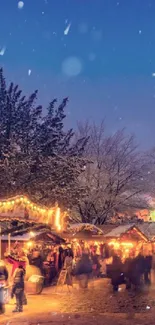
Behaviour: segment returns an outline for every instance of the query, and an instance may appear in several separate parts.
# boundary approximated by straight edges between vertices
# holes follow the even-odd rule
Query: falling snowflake
[[[46,14],[44,13],[46,12],[42,11],[42,15]]]
[[[141,32],[143,31],[139,30],[139,34],[143,33]]]
[[[82,34],[86,34],[88,31],[88,25],[85,23],[81,23],[78,27],[79,32]]]
[[[65,59],[62,64],[62,70],[64,74],[70,77],[79,75],[81,73],[82,69],[82,64],[80,60],[76,57],[70,57],[66,59]]]
[[[90,53],[89,55],[89,59],[90,61],[94,61],[96,57],[97,56],[93,53]]]
[[[71,23],[69,23],[65,29],[64,31],[64,35],[68,35],[69,31],[70,31]]]
[[[100,41],[102,38],[102,31],[100,30],[93,29],[93,31],[91,33],[92,36],[95,41]]]
[[[28,71],[28,76],[30,76],[32,71],[31,70],[30,68]]]
[[[5,54],[6,48],[4,45],[0,50],[0,55],[3,56]]]
[[[19,1],[18,4],[18,9],[22,9],[24,6],[24,2],[23,1]]]
[[[150,306],[146,306],[146,308],[148,311],[151,307]]]
[[[152,75],[152,77],[155,77],[155,72],[153,72]]]

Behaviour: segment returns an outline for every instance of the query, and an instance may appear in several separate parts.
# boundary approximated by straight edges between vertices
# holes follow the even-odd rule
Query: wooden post
[[[11,236],[9,232],[8,237],[8,252],[10,256],[11,248]]]

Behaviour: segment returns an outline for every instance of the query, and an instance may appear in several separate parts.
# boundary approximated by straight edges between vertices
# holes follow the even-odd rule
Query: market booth
[[[25,263],[26,267],[26,272],[29,277],[33,277],[33,283],[35,275],[42,276],[38,274],[39,272],[37,266],[31,266],[28,262],[27,256],[27,251],[31,249],[31,245],[35,246],[37,240],[38,245],[37,249],[33,249],[34,253],[38,254],[37,250],[39,251],[40,243],[38,236],[42,233],[48,232],[51,243],[55,245],[54,239],[56,239],[56,234],[51,233],[51,227],[56,231],[54,232],[59,232],[63,224],[64,216],[57,204],[52,208],[47,208],[43,206],[39,206],[30,201],[29,199],[23,196],[19,196],[6,200],[0,201],[0,260],[3,256],[8,264],[8,268],[10,271],[10,281],[12,274],[12,269],[18,266],[19,262]],[[27,243],[23,240],[19,240],[19,236],[21,236],[26,232],[30,237]],[[42,240],[42,243],[49,244]]]
[[[111,251],[115,251],[119,254],[121,255],[122,259],[125,259],[134,249],[134,252],[138,254],[140,250],[142,250],[144,245],[148,245],[149,241],[147,237],[138,227],[133,224],[129,224],[125,225],[121,225],[115,228],[110,232],[104,235],[105,240],[107,243]]]
[[[66,245],[68,242],[68,246],[70,246],[72,250],[75,257],[80,257],[83,251],[86,250],[90,252],[91,254],[91,251],[95,251],[98,255],[102,255],[102,250],[104,239],[102,230],[94,225],[86,223],[76,223],[70,225],[67,230],[62,232],[62,236],[66,241]]]

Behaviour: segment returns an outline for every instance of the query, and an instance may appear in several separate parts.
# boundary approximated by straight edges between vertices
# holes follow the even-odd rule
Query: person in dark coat
[[[19,265],[19,266],[16,270],[14,275],[12,291],[11,296],[13,298],[15,294],[16,300],[16,306],[15,310],[12,311],[15,312],[22,312],[23,310],[23,305],[24,287],[24,282],[25,270],[22,265]]]
[[[88,287],[88,283],[89,277],[92,272],[92,264],[88,254],[84,253],[83,252],[81,259],[78,261],[74,271],[74,275],[77,276],[77,277],[79,281],[79,287],[85,289]]]
[[[131,289],[132,285],[132,281],[133,265],[133,259],[131,256],[129,257],[125,260],[124,267],[124,275],[126,283],[126,288],[127,290]]]
[[[131,272],[130,270],[131,274],[130,278],[131,280],[131,284],[133,284],[137,290],[138,289],[141,287],[143,274],[144,274],[145,266],[144,261],[144,257],[141,252],[134,258],[133,259],[131,265]]]
[[[5,284],[8,280],[8,275],[9,277],[8,271],[6,267],[4,262],[2,261],[0,261],[0,281],[1,285],[0,292],[0,314],[3,314],[5,311],[4,295],[4,286]]]
[[[150,279],[152,264],[152,255],[150,254],[144,257],[144,282],[146,285],[150,285],[151,283],[151,277]]]
[[[100,268],[101,266],[99,262],[99,258],[97,254],[95,253],[97,252],[93,252],[91,255],[92,264],[93,272],[93,276],[98,276],[100,272]]]
[[[110,269],[111,269],[110,271],[111,283],[113,287],[113,291],[118,291],[119,285],[123,283],[124,282],[123,271],[123,265],[119,256],[115,254],[113,255],[113,259]]]

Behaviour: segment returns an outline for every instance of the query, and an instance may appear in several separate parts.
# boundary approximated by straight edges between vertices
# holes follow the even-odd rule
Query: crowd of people
[[[139,289],[144,285],[150,285],[151,283],[151,276],[152,262],[153,258],[151,252],[147,255],[143,255],[143,253],[141,250],[135,257],[134,251],[131,251],[128,257],[123,262],[120,255],[115,252],[113,252],[112,260],[111,264],[107,265],[107,276],[111,278],[111,281],[113,288],[114,291],[118,291],[120,285],[124,283],[126,285],[126,289],[128,290],[133,288],[135,289]]]
[[[124,257],[122,251],[116,251],[111,249],[108,252],[107,256],[100,256],[94,251],[90,253],[89,251],[83,251],[82,256],[77,259],[69,259],[69,267],[68,271],[72,276],[76,276],[79,280],[85,278],[85,283],[84,287],[87,287],[90,276],[93,278],[96,277],[107,277],[111,279],[111,284],[114,291],[118,291],[121,284],[125,284],[127,290],[134,289],[141,289],[143,285],[151,286],[151,271],[154,266],[154,256],[151,251],[147,252],[145,255],[141,249],[138,253],[132,250]]]
[[[22,312],[23,310],[23,304],[25,304],[26,296],[25,297],[24,286],[24,282],[25,270],[22,264],[19,263],[19,264],[15,271],[13,275],[11,289],[11,297],[12,299],[15,295],[16,301],[16,306],[13,312]],[[4,287],[7,285],[9,276],[9,273],[6,266],[4,261],[2,259],[0,262],[0,314],[3,314],[5,311],[4,291]]]
[[[107,277],[111,279],[111,284],[114,291],[118,291],[121,284],[125,284],[127,290],[134,288],[139,289],[142,285],[151,285],[151,271],[153,263],[153,256],[151,251],[144,255],[142,250],[135,254],[134,250],[130,250],[129,254],[124,257],[123,252],[118,250],[110,249],[105,246],[104,253],[102,256],[98,254],[96,249],[83,249],[80,255],[76,255],[71,247],[62,248],[60,245],[57,249],[53,248],[42,254],[40,250],[37,247],[31,251],[30,249],[26,257],[24,252],[20,253],[21,259],[17,258],[17,252],[19,258],[19,250],[18,249],[14,251],[14,255],[5,257],[7,261],[12,265],[11,278],[11,298],[16,297],[16,306],[13,312],[23,312],[23,305],[27,303],[25,292],[25,285],[24,285],[26,274],[28,269],[27,265],[33,265],[38,269],[45,279],[45,284],[52,285],[55,278],[54,284],[56,284],[60,274],[61,270],[66,270],[66,276],[65,283],[69,286],[73,285],[74,278],[77,279],[80,288],[86,289],[90,278],[99,277]],[[9,273],[4,261],[0,261],[0,313],[4,313],[5,309],[5,304],[2,298],[4,289],[4,283],[7,284],[9,277]]]

